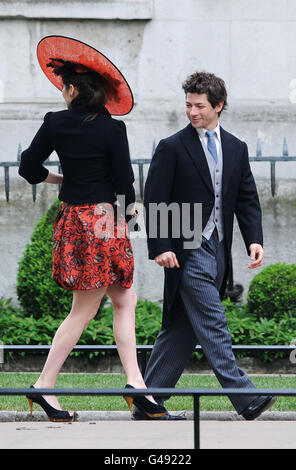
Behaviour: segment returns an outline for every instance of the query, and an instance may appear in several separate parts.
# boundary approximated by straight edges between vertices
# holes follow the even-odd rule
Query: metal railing
[[[274,198],[276,191],[276,162],[287,162],[296,161],[296,156],[289,156],[287,142],[286,138],[284,138],[283,143],[282,156],[262,156],[262,152],[260,139],[257,140],[256,153],[256,157],[249,157],[249,162],[270,162],[270,173],[271,193]]]
[[[163,396],[193,396],[193,449],[200,449],[200,397],[205,396],[228,396],[228,397],[241,395],[254,396],[296,396],[296,389],[235,389],[231,388],[227,389],[186,389],[164,388],[130,389],[99,389],[93,388],[89,389],[73,388],[46,388],[42,389],[22,388],[0,388],[0,396],[13,396],[36,395],[40,394],[44,395],[69,396],[126,396],[133,397],[146,395]]]
[[[293,352],[296,349],[296,345],[232,345],[233,353],[242,352],[284,352],[288,354]],[[2,344],[1,347],[3,353],[14,352],[48,352],[52,345],[6,345]],[[76,345],[71,352],[113,352],[117,351],[117,345]],[[148,353],[150,353],[154,345],[136,345],[142,375],[145,375],[148,359]],[[202,347],[198,344],[195,348],[195,352],[202,352]]]
[[[193,396],[193,441],[194,449],[200,449],[200,397],[205,396],[226,396],[230,397],[235,395],[262,396],[296,396],[296,389],[232,389],[234,388],[214,389],[203,388],[197,389],[165,388],[131,389],[98,389],[94,388],[88,389],[75,388],[47,389],[41,389],[35,390],[31,388],[0,388],[0,396],[11,396],[32,394],[53,395],[82,396],[131,396],[131,397],[147,395],[162,396]],[[283,352],[290,353],[295,351],[295,345],[233,345],[232,347],[234,352],[244,352],[248,351],[257,352]],[[35,352],[48,351],[52,345],[2,345],[3,352]],[[116,345],[77,345],[73,348],[73,352],[78,351],[82,352],[95,351],[99,352],[108,351],[117,351]],[[152,350],[153,345],[137,345],[137,352],[141,354],[141,366],[142,374],[145,374],[147,362],[147,353]],[[198,344],[194,351],[202,351],[202,347]]]
[[[260,139],[257,140],[256,149],[256,156],[248,158],[250,162],[266,162],[270,164],[270,173],[271,193],[274,198],[276,191],[276,162],[296,162],[296,156],[289,156],[286,138],[284,138],[283,143],[282,156],[262,156],[262,151]],[[17,154],[17,161],[11,162],[0,162],[0,167],[4,167],[4,185],[6,201],[9,202],[10,192],[10,175],[9,171],[11,167],[18,167],[21,159],[22,148],[19,143]],[[148,158],[131,159],[132,165],[136,165],[138,168],[139,188],[140,192],[140,198],[143,200],[145,179],[144,176],[144,165],[150,165],[152,159]],[[53,161],[47,160],[44,164],[47,166],[54,166],[58,168],[58,172],[61,173],[61,166],[59,161]],[[36,201],[37,189],[37,185],[32,185],[32,197],[34,202]],[[152,156],[155,149],[155,141],[152,148]]]

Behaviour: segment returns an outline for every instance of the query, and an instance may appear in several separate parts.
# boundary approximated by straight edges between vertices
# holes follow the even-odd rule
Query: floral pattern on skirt
[[[54,280],[61,286],[67,290],[86,290],[104,287],[114,284],[118,284],[122,287],[127,288],[131,287],[133,281],[134,261],[131,242],[126,233],[126,221],[122,216],[117,219],[115,206],[108,203],[90,203],[75,205],[63,202],[53,225],[53,266],[52,275]]]

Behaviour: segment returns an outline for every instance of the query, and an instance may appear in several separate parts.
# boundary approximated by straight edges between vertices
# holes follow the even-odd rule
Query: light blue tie
[[[207,135],[208,139],[208,143],[207,148],[215,161],[216,165],[218,161],[217,148],[216,149],[215,135],[216,131],[214,130],[208,130],[204,133]]]

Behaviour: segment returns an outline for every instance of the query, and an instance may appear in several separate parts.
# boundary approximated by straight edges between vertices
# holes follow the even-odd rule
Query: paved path
[[[119,421],[110,420],[106,421],[93,421],[68,423],[34,422],[0,422],[0,449],[175,449],[190,449],[194,448],[193,433],[193,421],[167,422],[151,422],[143,421],[139,422],[124,420]],[[202,420],[200,423],[201,449],[296,449],[296,428],[295,421],[269,421],[265,420],[251,421],[212,421]]]

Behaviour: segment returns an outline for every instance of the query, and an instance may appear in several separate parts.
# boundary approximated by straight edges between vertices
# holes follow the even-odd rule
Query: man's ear
[[[220,101],[222,102],[218,103],[218,106],[217,104],[215,108],[214,108],[217,113],[220,113],[222,110],[224,106],[224,101]]]

